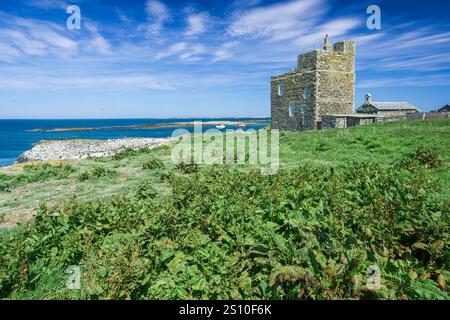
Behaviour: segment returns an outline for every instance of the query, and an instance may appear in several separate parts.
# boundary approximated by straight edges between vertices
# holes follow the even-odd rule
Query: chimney
[[[366,93],[365,100],[365,105],[369,105],[372,104],[372,95],[368,93],[367,95]]]
[[[329,36],[327,33],[326,36],[324,40],[324,50],[327,51],[331,51],[331,45],[330,41]]]

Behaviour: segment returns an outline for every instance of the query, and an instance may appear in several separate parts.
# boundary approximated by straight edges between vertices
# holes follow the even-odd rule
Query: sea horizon
[[[270,115],[265,116],[259,115],[261,116],[219,116],[207,117],[203,116],[181,117],[108,117],[102,118],[98,117],[98,118],[92,117],[94,118],[39,118],[35,117],[31,118],[0,118],[0,120],[34,120],[38,121],[43,120],[143,120],[147,119],[154,120],[171,120],[175,119],[180,120],[203,119],[252,119],[271,118]]]
[[[270,121],[270,117],[193,117],[191,118],[131,118],[77,119],[0,119],[0,167],[8,166],[14,164],[17,158],[24,152],[32,148],[35,143],[45,140],[66,139],[79,139],[96,140],[130,138],[166,138],[172,135],[173,130],[183,128],[191,132],[193,130],[192,126],[162,127],[155,127],[143,128],[139,126],[150,124],[160,124],[176,122],[184,122],[189,123],[195,121],[201,121],[205,122],[213,120],[223,121],[236,120],[262,120],[262,124],[252,124],[247,126],[247,128],[259,129],[266,126]],[[66,128],[88,128],[91,130],[73,130],[57,132],[51,132],[51,130]],[[207,130],[216,127],[213,125],[204,125],[202,129]],[[32,131],[37,129],[45,131],[43,132]],[[232,130],[235,126],[226,127]]]

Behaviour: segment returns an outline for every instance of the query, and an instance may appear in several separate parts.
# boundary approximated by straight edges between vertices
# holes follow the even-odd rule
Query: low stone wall
[[[375,120],[376,123],[385,122],[400,121],[405,120],[416,121],[421,120],[425,120],[426,114],[424,113],[413,113],[415,114],[411,114],[396,116],[385,116],[377,118]]]
[[[359,115],[322,115],[322,129],[342,128],[355,127],[353,126],[365,125],[373,123],[375,119],[375,116],[362,117]]]
[[[408,114],[397,116],[386,116],[372,115],[362,116],[362,114],[348,115],[322,115],[322,129],[345,128],[376,123],[390,122],[397,121],[410,121],[433,120],[445,119],[450,116],[446,113],[429,112],[427,113],[420,113]]]

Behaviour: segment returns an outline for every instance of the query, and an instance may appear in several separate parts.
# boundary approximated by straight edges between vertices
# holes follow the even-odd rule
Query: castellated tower
[[[323,48],[302,54],[298,58],[298,68],[287,73],[271,77],[271,102],[272,128],[289,131],[314,130],[321,128],[322,120],[322,115],[331,114],[350,114],[354,113],[355,89],[355,41],[338,42],[331,46],[328,34],[325,39]]]

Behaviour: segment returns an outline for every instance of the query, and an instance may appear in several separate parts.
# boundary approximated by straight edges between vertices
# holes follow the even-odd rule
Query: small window
[[[280,82],[278,86],[278,94],[279,96],[283,96],[284,94],[284,83],[282,82]]]
[[[303,105],[301,107],[301,113],[304,114],[306,113],[306,107],[307,106]]]
[[[295,103],[291,102],[289,105],[289,115],[290,117],[294,117],[295,115],[296,110],[296,106]]]
[[[310,97],[310,92],[309,87],[305,87],[303,95],[304,100],[305,99],[309,99]]]
[[[296,74],[296,76],[294,76],[294,82],[296,82],[300,79],[299,78]]]

